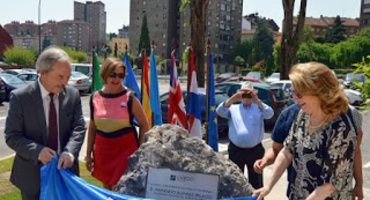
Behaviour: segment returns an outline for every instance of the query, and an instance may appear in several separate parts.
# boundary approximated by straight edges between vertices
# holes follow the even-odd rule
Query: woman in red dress
[[[136,151],[138,147],[144,140],[144,134],[148,131],[149,127],[148,122],[141,105],[138,99],[134,96],[132,92],[122,85],[125,74],[125,65],[118,59],[112,58],[108,58],[103,64],[100,71],[100,75],[104,83],[103,89],[92,94],[90,101],[91,118],[88,130],[88,138],[86,158],[86,168],[91,171],[93,176],[103,183],[104,188],[112,190],[126,170],[128,165],[128,157]],[[138,135],[132,122],[134,117],[139,124],[140,130]]]

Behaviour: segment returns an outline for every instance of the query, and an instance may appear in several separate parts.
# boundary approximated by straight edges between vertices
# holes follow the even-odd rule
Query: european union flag
[[[208,81],[208,85],[207,89],[209,90],[208,93],[208,145],[212,147],[214,151],[218,152],[218,136],[217,119],[217,115],[215,111],[216,110],[215,93],[215,85],[214,74],[213,57],[212,50],[210,53],[209,60]]]
[[[123,84],[131,90],[134,91],[136,96],[138,97],[139,101],[141,101],[141,93],[137,82],[131,65],[127,52],[126,52],[124,56],[124,61],[126,68],[126,74],[125,78],[123,82]]]

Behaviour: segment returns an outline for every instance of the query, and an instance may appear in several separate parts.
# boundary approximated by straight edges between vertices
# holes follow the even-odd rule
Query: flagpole
[[[205,129],[206,131],[206,142],[208,145],[208,133],[209,135],[208,126],[208,121],[209,115],[208,117],[209,103],[208,99],[209,97],[209,84],[210,76],[209,69],[210,61],[209,63],[210,51],[210,47],[211,43],[209,38],[208,37],[207,46],[207,58],[209,58],[205,60],[207,60],[206,77],[206,109]]]
[[[144,84],[144,60],[145,48],[143,48],[141,52],[141,70],[142,68],[141,73],[141,93],[142,95],[141,104],[143,104],[143,96],[144,92],[143,94],[144,90],[143,92]]]
[[[191,81],[190,79],[191,75],[191,71],[188,69],[190,69],[189,65],[190,67],[190,63],[191,61],[190,60],[192,48],[192,43],[190,39],[189,44],[189,54],[188,56],[189,60],[188,58],[187,76],[187,95],[185,103],[187,105],[189,104],[190,88]]]
[[[128,46],[129,45],[125,44],[125,53],[128,53]]]

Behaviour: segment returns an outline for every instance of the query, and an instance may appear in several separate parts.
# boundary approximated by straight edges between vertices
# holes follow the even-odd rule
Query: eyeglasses
[[[114,73],[109,74],[109,77],[112,78],[117,78],[118,76],[119,79],[123,79],[124,77],[124,73],[118,73],[112,72]]]
[[[300,99],[304,96],[303,95],[297,92],[293,89],[291,89],[292,95],[299,99]]]
[[[250,99],[252,98],[252,94],[250,93],[246,93],[248,94],[242,94],[242,98],[245,99],[247,98]]]

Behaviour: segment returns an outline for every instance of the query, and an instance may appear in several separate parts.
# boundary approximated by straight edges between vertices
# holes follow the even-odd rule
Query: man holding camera
[[[263,186],[263,175],[255,172],[253,166],[255,161],[263,157],[265,150],[261,142],[264,134],[264,119],[271,119],[274,113],[272,108],[264,103],[258,98],[257,93],[250,82],[244,83],[239,91],[217,107],[216,111],[218,115],[229,120],[228,121],[229,133],[228,132],[230,142],[228,148],[229,159],[233,161],[242,171],[244,174],[244,167],[247,166],[249,183],[255,188],[259,188]]]

